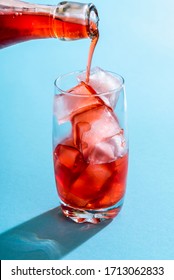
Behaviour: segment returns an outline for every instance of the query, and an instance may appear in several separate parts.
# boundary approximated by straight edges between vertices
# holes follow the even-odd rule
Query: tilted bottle
[[[49,5],[33,4],[16,0],[0,0],[0,49],[17,43],[35,39],[54,38],[58,38],[62,40],[76,40],[84,38],[96,38],[98,31],[98,15],[96,7],[92,4],[87,4],[76,2],[72,2],[64,1],[55,6]]]

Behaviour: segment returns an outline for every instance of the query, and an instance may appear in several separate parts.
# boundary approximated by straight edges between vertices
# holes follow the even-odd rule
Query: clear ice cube
[[[100,96],[100,97],[104,102],[107,106],[109,106],[114,109],[116,105],[118,99],[119,93],[118,89],[121,87],[121,83],[120,80],[110,73],[106,71],[105,71],[99,67],[95,67],[91,69],[90,73],[89,82],[88,84],[95,90],[97,94],[105,93],[107,94],[101,95]],[[85,83],[86,77],[86,72],[82,72],[78,77],[78,80],[79,82],[84,81]],[[115,88],[115,93],[114,91]]]
[[[116,160],[116,159],[125,155],[127,151],[125,140],[122,129],[120,129],[119,133],[118,133],[112,137],[109,138],[102,141],[98,143],[97,142],[89,155],[88,159],[91,164],[99,164],[108,163]]]

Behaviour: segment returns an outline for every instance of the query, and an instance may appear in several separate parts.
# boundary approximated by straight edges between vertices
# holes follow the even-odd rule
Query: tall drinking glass
[[[126,187],[128,164],[128,139],[126,109],[126,100],[124,80],[121,76],[112,72],[105,72],[106,75],[96,81],[95,70],[90,78],[91,84],[86,84],[84,81],[78,82],[84,74],[78,71],[63,75],[57,78],[55,82],[54,108],[53,111],[53,154],[56,185],[63,214],[78,223],[88,222],[93,223],[98,223],[103,220],[114,218],[119,212],[123,204]],[[104,84],[109,84],[109,91]]]

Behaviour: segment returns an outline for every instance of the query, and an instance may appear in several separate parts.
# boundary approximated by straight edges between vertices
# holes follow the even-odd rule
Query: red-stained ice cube
[[[116,160],[115,162],[106,164],[106,166],[110,169],[112,174],[111,175],[101,188],[100,197],[95,197],[90,201],[86,207],[89,208],[104,208],[113,205],[121,200],[124,196],[126,188],[127,173],[128,165],[128,154],[125,154],[124,156]]]
[[[112,137],[118,133],[120,132],[120,128],[117,117],[111,109],[104,105],[97,107],[79,114],[75,115],[72,121],[74,142],[81,151],[86,159],[90,157],[90,153],[91,153],[95,146],[101,142],[103,142],[107,139]]]
[[[75,147],[67,145],[71,143],[73,141],[68,140],[64,140],[64,142],[60,144],[58,144],[54,151],[54,165],[56,181],[58,187],[58,191],[62,199],[66,199],[68,192],[69,194],[69,189],[71,185],[78,177],[81,173],[86,167],[87,165],[85,161],[84,160],[82,153],[75,148]]]
[[[91,200],[95,197],[96,198],[101,195],[100,194],[101,190],[103,186],[110,176],[111,176],[112,172],[106,165],[100,165],[88,165],[87,167],[80,175],[71,186],[70,190],[69,199],[74,200],[74,203],[78,203],[78,200],[82,200],[85,205]],[[79,206],[81,205],[77,205],[75,206]]]
[[[63,93],[58,95],[55,95],[54,100],[54,106],[53,110],[56,117],[59,123],[60,124],[65,122],[71,120],[73,116],[80,113],[93,108],[100,106],[105,103],[98,97],[97,96],[93,96],[97,93],[88,85],[83,82],[82,82],[76,86],[68,91],[67,93]]]

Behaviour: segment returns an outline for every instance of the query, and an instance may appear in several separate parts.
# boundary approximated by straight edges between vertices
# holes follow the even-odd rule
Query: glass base
[[[97,224],[103,221],[108,219],[112,219],[116,217],[120,211],[122,207],[123,203],[123,199],[121,199],[117,204],[110,207],[111,208],[106,208],[95,210],[85,210],[74,208],[62,202],[61,203],[61,208],[64,215],[72,220],[77,223],[82,223],[89,222],[87,223]]]

